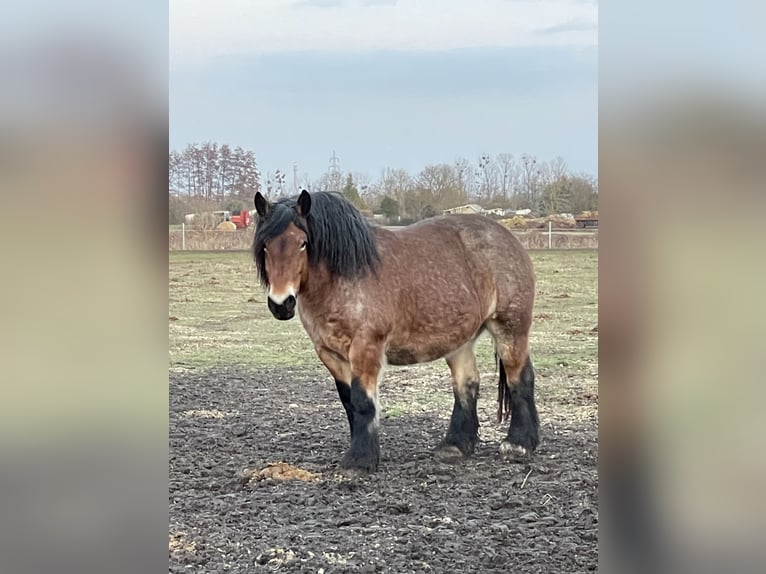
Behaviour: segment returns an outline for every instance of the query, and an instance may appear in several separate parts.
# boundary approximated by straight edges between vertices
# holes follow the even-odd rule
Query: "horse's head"
[[[297,297],[308,273],[308,229],[306,221],[311,205],[311,196],[304,189],[292,207],[284,203],[271,204],[260,192],[256,193],[254,200],[256,210],[260,218],[254,244],[256,264],[262,281],[268,288],[268,306],[273,316],[279,320],[288,320],[294,317]]]

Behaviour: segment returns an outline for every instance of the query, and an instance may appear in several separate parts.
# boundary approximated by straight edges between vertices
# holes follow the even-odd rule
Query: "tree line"
[[[207,142],[200,144],[190,144],[182,151],[169,151],[169,186],[171,194],[208,200],[222,201],[227,199],[252,197],[260,188],[260,173],[254,152],[240,147],[232,148],[226,144],[220,145],[216,143]]]
[[[249,208],[256,190],[273,197],[292,194],[296,185],[315,191],[337,191],[343,194],[358,208],[384,214],[390,221],[411,222],[435,215],[446,209],[474,202],[485,208],[530,209],[538,215],[598,210],[598,181],[590,174],[572,173],[562,158],[542,162],[528,153],[517,157],[511,154],[483,155],[474,163],[466,159],[459,159],[451,163],[432,164],[413,175],[402,169],[385,168],[376,180],[363,173],[342,172],[336,164],[314,181],[306,174],[297,182],[288,183],[285,173],[279,169],[262,178],[253,152],[210,142],[190,145],[181,152],[170,152],[170,182],[171,204],[180,202],[187,206],[192,199],[217,202],[220,207],[227,208],[239,206]],[[171,211],[171,219],[182,217],[180,208]]]

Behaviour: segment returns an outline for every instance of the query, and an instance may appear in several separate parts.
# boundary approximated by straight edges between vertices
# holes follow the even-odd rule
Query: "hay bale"
[[[548,222],[550,222],[554,228],[576,228],[576,222],[573,217],[569,217],[562,215],[557,214],[553,214],[545,218],[543,225],[547,227]]]
[[[218,230],[227,231],[236,231],[237,227],[236,226],[233,222],[229,221],[225,221],[220,223],[217,227]]]
[[[513,217],[499,220],[501,224],[511,229],[524,229],[528,228],[531,221],[533,221],[532,219],[519,215],[514,215]]]

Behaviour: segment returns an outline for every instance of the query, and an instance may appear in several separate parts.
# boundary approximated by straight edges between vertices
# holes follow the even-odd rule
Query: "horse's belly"
[[[414,364],[420,362],[425,362],[419,360],[417,355],[413,349],[402,347],[389,347],[386,351],[386,359],[388,364],[397,366]]]
[[[390,365],[406,365],[433,361],[449,355],[476,337],[482,326],[483,320],[481,309],[471,308],[462,312],[455,309],[448,314],[433,312],[427,309],[422,315],[428,320],[397,326],[390,335],[387,342],[386,359]]]
[[[390,345],[386,350],[386,359],[388,364],[396,366],[408,365],[433,361],[445,356],[457,349],[461,345],[447,342],[441,342],[428,345],[413,346],[405,345]]]

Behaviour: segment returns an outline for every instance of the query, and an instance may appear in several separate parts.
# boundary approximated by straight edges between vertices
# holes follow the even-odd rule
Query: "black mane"
[[[264,248],[267,242],[282,234],[291,222],[307,234],[307,253],[311,264],[325,263],[332,276],[348,278],[361,277],[376,270],[379,258],[376,242],[370,225],[354,206],[340,194],[329,192],[311,192],[311,205],[307,218],[301,218],[295,208],[299,195],[274,202],[267,216],[258,218],[253,245],[253,253],[260,280],[264,287],[268,287],[269,283],[265,268]]]

